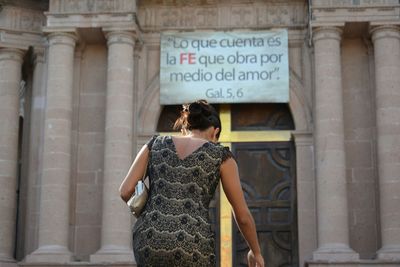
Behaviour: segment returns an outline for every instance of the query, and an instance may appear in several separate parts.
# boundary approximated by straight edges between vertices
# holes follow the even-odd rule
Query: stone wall
[[[176,29],[225,29],[230,30],[234,29],[265,28],[274,27],[305,28],[307,21],[307,8],[304,1],[276,2],[261,2],[255,1],[250,3],[242,1],[235,4],[228,2],[222,2],[217,5],[185,5],[172,7],[167,5],[163,6],[152,5],[146,2],[139,6],[138,17],[143,30],[159,31],[165,29],[171,30]]]
[[[100,248],[102,206],[104,146],[105,108],[106,79],[107,59],[107,51],[105,45],[99,44],[97,45],[89,45],[84,48],[80,59],[79,94],[75,103],[78,111],[77,124],[77,149],[74,157],[76,160],[74,180],[72,190],[75,197],[71,199],[72,205],[71,213],[72,228],[71,234],[73,235],[71,247],[75,254],[77,260],[84,261],[88,261],[90,255],[96,252]]]
[[[349,206],[350,242],[352,248],[360,254],[360,258],[369,259],[373,258],[378,248],[379,229],[377,220],[379,205],[377,191],[377,179],[375,141],[375,127],[374,102],[373,69],[369,68],[372,65],[369,46],[370,44],[359,38],[344,38],[342,46],[342,63],[343,91],[345,123],[346,166]]]

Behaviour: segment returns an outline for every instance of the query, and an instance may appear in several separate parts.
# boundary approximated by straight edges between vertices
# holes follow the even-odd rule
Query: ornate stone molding
[[[96,13],[129,13],[136,12],[136,0],[50,0],[49,14],[83,14],[87,13],[91,14]]]
[[[221,5],[187,6],[172,7],[170,6],[154,6],[144,5],[138,7],[138,16],[141,26],[144,31],[158,31],[168,29],[210,29],[253,28],[288,27],[293,28],[306,26],[306,6],[304,2],[292,2],[280,3],[262,2],[254,1],[254,3]]]
[[[70,27],[77,28],[95,28],[110,27],[123,28],[129,30],[136,30],[136,0],[50,0],[50,5],[49,12],[46,12],[47,20],[45,31],[52,31]]]
[[[71,28],[99,28],[106,27],[123,28],[129,30],[136,30],[137,27],[134,13],[122,13],[120,14],[95,14],[87,15],[83,14],[65,15],[61,15],[47,14],[47,24],[43,31],[49,32]]]
[[[38,10],[44,11],[48,10],[49,5],[48,4],[48,0],[0,0],[0,6],[15,6]]]
[[[313,0],[313,6],[324,7],[354,7],[358,6],[362,7],[367,6],[389,6],[393,5],[398,4],[398,0]]]
[[[19,48],[17,49],[27,50],[31,46],[43,46],[44,42],[42,34],[42,28],[45,21],[45,17],[42,11],[34,9],[30,9],[17,6],[4,5],[0,13],[0,47]]]
[[[154,5],[161,6],[159,5],[170,6],[201,6],[210,5],[223,4],[227,3],[234,4],[246,3],[247,4],[260,3],[264,3],[267,1],[263,0],[160,0],[139,0],[137,5],[144,6],[149,6]],[[287,2],[287,0],[268,0],[269,3],[282,3]],[[305,2],[302,0],[291,0],[291,2]]]
[[[340,22],[372,22],[370,23],[379,22],[388,22],[396,24],[400,24],[400,5],[398,1],[394,0],[319,0],[313,0],[311,7],[311,12],[312,16],[311,22],[312,26],[320,26]]]
[[[0,13],[0,29],[10,30],[14,31],[23,32],[36,33],[41,34],[43,26],[45,22],[45,17],[42,11],[11,6],[4,6]]]
[[[42,35],[25,33],[16,33],[12,31],[4,30],[0,30],[0,47],[18,48],[19,49],[26,50],[31,46],[37,47],[41,47],[45,45],[45,39]]]

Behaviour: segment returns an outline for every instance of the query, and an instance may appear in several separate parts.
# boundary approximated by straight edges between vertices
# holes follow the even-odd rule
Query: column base
[[[307,261],[307,263],[306,263],[308,267],[400,267],[399,262],[392,261],[372,260],[359,260],[357,261],[340,262],[328,261]]]
[[[26,262],[39,263],[37,262],[44,263],[67,263],[72,261],[72,254],[66,247],[55,245],[52,245],[48,246],[44,246],[40,247],[36,250],[30,254],[26,256],[25,260]]]
[[[378,259],[387,260],[393,260],[400,261],[400,245],[396,245],[394,246],[385,246],[381,248],[381,249],[377,251],[377,257]]]
[[[16,260],[14,258],[2,253],[0,253],[0,262],[16,262]]]
[[[335,261],[340,262],[351,261],[355,261],[359,259],[359,254],[357,253],[349,247],[347,245],[339,243],[329,243],[331,244],[326,244],[320,247],[315,251],[314,250],[312,259],[316,261]]]
[[[132,249],[124,247],[110,245],[108,246],[104,246],[98,251],[94,254],[90,256],[90,262],[97,263],[130,263],[134,264],[136,263],[134,257]]]
[[[0,254],[0,267],[17,267],[17,263],[15,259],[11,257],[7,256],[3,254]]]

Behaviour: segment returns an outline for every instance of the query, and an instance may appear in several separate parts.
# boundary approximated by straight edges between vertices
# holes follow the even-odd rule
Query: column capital
[[[75,47],[76,43],[78,39],[75,33],[65,32],[53,32],[48,34],[48,38],[50,46],[51,45],[60,44],[69,45],[73,47]]]
[[[25,54],[25,51],[17,48],[0,48],[0,61],[5,60],[13,60],[18,62],[21,63],[23,62],[23,58]]]
[[[134,32],[130,31],[121,31],[115,30],[113,31],[107,31],[105,32],[105,36],[107,40],[107,45],[109,46],[112,44],[117,43],[122,44],[120,43],[128,44],[134,47],[135,45],[136,40],[137,36]]]
[[[45,63],[45,49],[40,47],[40,48],[35,47],[33,50],[33,59],[34,65],[37,65],[39,63]]]
[[[315,42],[321,40],[332,39],[337,40],[340,42],[343,31],[342,27],[334,26],[321,26],[323,27],[318,27],[313,29],[313,41]]]
[[[371,27],[369,31],[371,35],[373,43],[374,42],[381,38],[395,38],[400,39],[400,26],[396,25],[378,25],[380,26],[375,26]]]

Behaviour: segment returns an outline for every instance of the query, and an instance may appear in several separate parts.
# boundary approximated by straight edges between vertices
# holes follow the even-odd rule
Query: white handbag
[[[141,214],[147,202],[149,194],[149,189],[145,182],[145,180],[148,176],[147,175],[147,168],[146,166],[146,171],[144,175],[141,180],[139,180],[135,188],[135,192],[134,193],[128,201],[127,204],[129,206],[130,210],[135,217],[139,217]]]

